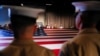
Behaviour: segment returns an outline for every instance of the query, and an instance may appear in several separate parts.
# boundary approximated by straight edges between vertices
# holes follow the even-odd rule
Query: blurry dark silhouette
[[[76,26],[79,30],[79,33],[71,40],[64,43],[64,45],[63,45],[61,50],[59,56],[100,56],[100,52],[99,54],[100,50],[100,35],[97,30],[96,28],[96,24],[97,24],[100,18],[100,5],[99,7],[100,3],[99,1],[86,1],[84,2],[74,2],[72,3],[76,8],[80,10],[77,16],[76,17]]]

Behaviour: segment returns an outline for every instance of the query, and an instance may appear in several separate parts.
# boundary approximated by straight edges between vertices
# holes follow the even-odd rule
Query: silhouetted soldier
[[[100,2],[98,1],[87,1],[83,2],[75,2],[71,3],[76,7],[74,8],[79,9],[79,12],[76,18],[76,25],[79,30],[78,36],[77,34],[73,39],[68,42],[65,42],[60,52],[60,56],[100,56],[100,34],[98,34],[98,32],[96,28],[96,25],[100,18],[97,17],[100,17]]]
[[[36,19],[38,15],[39,12],[44,12],[44,10],[43,9],[35,8],[24,7],[23,5],[23,7],[19,6],[11,6],[3,5],[4,9],[6,6],[6,8],[10,8],[12,13],[11,14],[11,27],[14,33],[14,39],[12,43],[6,48],[4,50],[3,49],[1,53],[5,56],[54,56],[54,54],[50,50],[43,47],[37,45],[33,40],[33,33],[37,32],[36,31],[36,26],[37,28],[36,23]]]

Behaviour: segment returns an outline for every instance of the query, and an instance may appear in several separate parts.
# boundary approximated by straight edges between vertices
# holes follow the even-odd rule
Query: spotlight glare
[[[47,4],[45,5],[51,6],[53,4]]]
[[[0,9],[4,8],[2,7],[4,6],[0,6]]]
[[[22,4],[21,2],[21,6],[24,6],[23,2]]]

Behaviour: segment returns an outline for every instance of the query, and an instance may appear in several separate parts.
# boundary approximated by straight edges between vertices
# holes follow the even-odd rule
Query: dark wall
[[[10,22],[10,18],[9,15],[10,17],[9,13],[10,15],[9,11],[10,13],[9,9],[2,8],[0,5],[0,25],[3,25]]]

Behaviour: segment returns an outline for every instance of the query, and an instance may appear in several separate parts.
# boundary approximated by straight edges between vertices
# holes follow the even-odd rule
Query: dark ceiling
[[[18,4],[23,3],[27,5],[40,5],[38,6],[42,5],[40,6],[46,6],[44,5],[48,3],[56,5],[58,4],[63,5],[61,4],[66,4],[70,3],[74,1],[83,1],[81,0],[0,0],[0,4],[4,4],[15,5],[20,5]],[[84,1],[86,0],[82,0]]]
[[[41,8],[45,8],[47,11],[50,11],[58,14],[66,14],[67,13],[67,14],[72,14],[74,12],[74,7],[71,5],[72,2],[74,2],[74,1],[87,1],[87,0],[0,0],[0,3],[2,5],[3,4],[3,5],[17,5],[17,6],[20,6],[22,2],[24,4],[24,6],[30,6],[30,7],[41,7]],[[46,5],[46,4],[49,4],[49,5]],[[50,5],[51,3],[52,5]],[[88,1],[89,1],[89,0]]]

